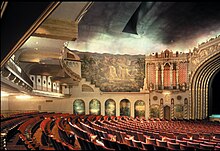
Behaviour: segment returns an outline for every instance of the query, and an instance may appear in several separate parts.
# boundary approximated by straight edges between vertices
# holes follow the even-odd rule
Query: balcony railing
[[[29,77],[16,63],[11,59],[5,64],[5,68],[6,68],[17,77],[25,83],[32,87],[33,87],[33,83]]]

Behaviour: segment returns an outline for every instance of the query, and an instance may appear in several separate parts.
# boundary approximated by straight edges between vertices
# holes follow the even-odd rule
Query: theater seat
[[[200,143],[200,147],[198,148],[202,149],[209,150],[214,150],[214,145],[209,145]]]
[[[180,144],[180,150],[193,151],[195,151],[195,148],[191,146],[183,145],[185,144]]]
[[[149,144],[142,142],[141,141],[142,145],[142,148],[148,150],[154,150],[154,145],[153,144]]]
[[[167,142],[168,149],[172,149],[171,150],[173,149],[176,150],[180,150],[180,145],[177,143]]]

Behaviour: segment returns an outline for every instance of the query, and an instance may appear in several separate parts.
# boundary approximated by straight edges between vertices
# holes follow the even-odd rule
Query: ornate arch
[[[209,83],[211,78],[220,68],[220,51],[217,50],[217,51],[202,61],[197,67],[193,75],[192,76],[190,83],[191,83],[190,90],[189,112],[189,118],[196,119],[203,119],[207,117],[208,115],[208,91]]]

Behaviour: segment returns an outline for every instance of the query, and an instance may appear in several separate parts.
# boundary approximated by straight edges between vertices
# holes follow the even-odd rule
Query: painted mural
[[[103,54],[84,52],[82,52],[74,51],[80,58],[82,62],[81,63],[81,67],[82,77],[94,84],[98,87],[100,87],[100,90],[104,92],[139,92],[141,87],[142,88],[143,88],[144,82],[144,65],[145,56],[143,55],[123,55]]]
[[[79,114],[84,115],[85,113],[85,105],[84,101],[80,99],[76,99],[73,103],[73,109],[74,115],[78,115]]]
[[[105,115],[111,116],[115,116],[116,114],[116,104],[114,100],[112,99],[108,99],[107,101],[106,99],[105,106]]]
[[[89,113],[95,115],[100,115],[101,113],[101,105],[100,101],[96,99],[92,99],[89,104]]]
[[[159,105],[158,105],[154,104],[156,105],[151,105],[150,110],[150,117],[153,118],[159,118]]]
[[[141,100],[137,100],[134,105],[135,109],[135,117],[140,117],[138,118],[145,117],[145,102]]]
[[[175,118],[179,118],[182,119],[184,115],[183,110],[183,105],[175,105],[174,108],[174,116]]]
[[[127,99],[123,99],[122,101],[121,99],[120,106],[120,116],[130,116],[130,101]]]

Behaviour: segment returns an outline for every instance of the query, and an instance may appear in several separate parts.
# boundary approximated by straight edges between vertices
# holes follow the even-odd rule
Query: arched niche
[[[116,114],[116,102],[112,99],[107,99],[105,102],[105,115],[111,116],[115,116]]]
[[[89,113],[93,115],[100,115],[101,113],[101,105],[100,101],[96,99],[92,99],[89,104]]]
[[[165,107],[164,105],[164,119],[169,120],[170,120],[171,116],[171,111],[170,106],[166,105]]]
[[[81,99],[76,99],[73,103],[73,114],[76,115],[81,114],[79,115],[84,115],[85,113],[85,102]]]
[[[184,117],[184,109],[183,105],[179,104],[175,105],[174,106],[174,117],[178,119],[183,119]]]
[[[140,117],[138,118],[145,117],[145,110],[146,106],[145,108],[145,102],[142,100],[137,100],[134,105],[135,115],[135,117]]]
[[[120,101],[120,116],[130,116],[130,101],[128,99],[124,99]]]
[[[150,108],[150,117],[153,118],[159,118],[159,105],[155,104],[153,105],[151,105]]]

